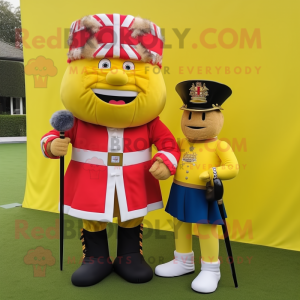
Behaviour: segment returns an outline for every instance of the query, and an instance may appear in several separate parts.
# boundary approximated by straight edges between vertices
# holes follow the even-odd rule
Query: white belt
[[[96,165],[113,166],[128,166],[137,164],[149,161],[152,157],[152,149],[151,147],[147,149],[139,151],[124,153],[105,152],[93,151],[72,147],[72,160],[78,162],[92,164]]]

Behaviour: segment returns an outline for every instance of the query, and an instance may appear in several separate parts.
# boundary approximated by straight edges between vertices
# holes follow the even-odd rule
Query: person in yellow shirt
[[[181,155],[168,200],[166,211],[174,217],[175,249],[174,253],[175,259],[167,263],[158,265],[155,270],[155,275],[163,277],[176,277],[195,272],[194,255],[192,248],[192,224],[196,222],[198,229],[201,253],[201,272],[193,281],[191,286],[194,291],[201,293],[211,293],[216,290],[220,279],[219,242],[216,234],[218,225],[223,225],[223,221],[219,210],[217,201],[211,203],[206,200],[206,185],[210,180],[212,185],[215,171],[219,179],[224,180],[232,179],[238,174],[239,168],[237,160],[229,144],[224,141],[218,140],[217,136],[221,131],[224,120],[221,106],[233,91],[227,86],[218,82],[203,80],[190,80],[179,83],[175,89],[182,99],[184,104],[182,108],[183,112],[181,123],[181,128],[185,138],[180,140]],[[226,216],[225,208],[222,203],[222,207]]]

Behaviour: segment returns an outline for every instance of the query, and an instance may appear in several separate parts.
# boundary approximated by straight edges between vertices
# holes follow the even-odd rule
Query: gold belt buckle
[[[123,153],[108,153],[108,164],[106,165],[111,166],[122,166],[123,164]]]

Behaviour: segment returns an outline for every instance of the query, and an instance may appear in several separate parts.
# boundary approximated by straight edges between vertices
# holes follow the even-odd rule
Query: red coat
[[[157,156],[161,157],[173,176],[175,172],[180,155],[180,151],[174,137],[165,125],[157,118],[147,124],[138,127],[121,129],[109,128],[84,122],[76,118],[73,128],[64,134],[71,139],[72,147],[72,158],[65,175],[65,213],[83,219],[111,222],[113,218],[115,188],[117,192],[121,217],[121,222],[144,216],[150,211],[162,208],[163,204],[159,183],[151,174],[149,170]],[[43,154],[49,157],[45,150],[48,143],[59,136],[59,131],[53,130],[42,137],[41,142]],[[152,144],[157,147],[158,152],[152,160],[151,152]]]

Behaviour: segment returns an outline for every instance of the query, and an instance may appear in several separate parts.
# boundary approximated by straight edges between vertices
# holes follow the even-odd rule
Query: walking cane
[[[221,216],[223,220],[224,225],[222,225],[222,229],[227,252],[229,261],[230,263],[232,275],[235,287],[236,289],[238,286],[237,278],[235,270],[233,257],[231,247],[226,221],[224,211],[223,200],[223,198],[221,203],[220,205],[218,200],[218,205]]]
[[[74,118],[71,112],[65,110],[61,110],[54,113],[51,118],[50,123],[54,129],[60,132],[60,138],[63,139],[65,138],[65,131],[69,130],[73,127],[74,123]],[[64,239],[64,156],[61,156],[60,159],[60,269],[62,272],[63,268],[63,249],[64,243],[63,245]]]

